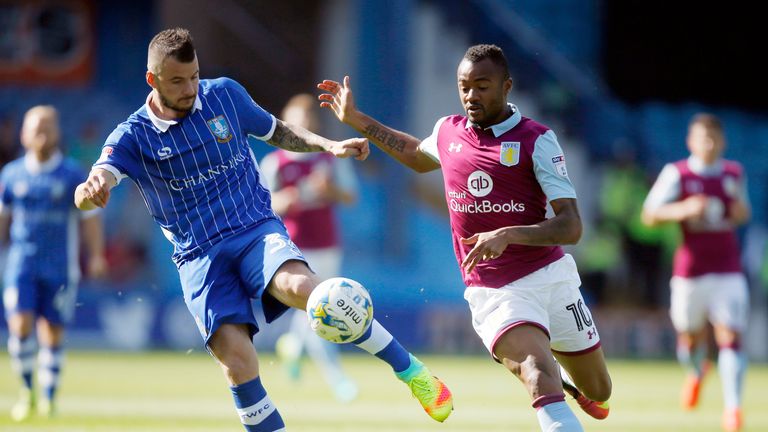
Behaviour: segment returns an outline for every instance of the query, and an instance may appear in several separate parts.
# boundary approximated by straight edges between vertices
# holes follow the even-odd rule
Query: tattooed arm
[[[441,166],[426,154],[419,150],[420,140],[410,135],[384,125],[373,118],[356,109],[349,81],[349,77],[345,77],[343,85],[331,80],[326,80],[318,84],[318,88],[327,92],[319,96],[321,106],[333,110],[339,120],[355,129],[389,155],[404,165],[418,172],[428,172],[436,169]]]
[[[341,141],[333,141],[311,132],[299,126],[290,124],[278,119],[272,136],[266,143],[293,152],[318,152],[327,151],[333,154],[337,157],[354,157],[361,160],[365,159],[369,153],[369,149],[367,140],[360,138],[354,138]]]

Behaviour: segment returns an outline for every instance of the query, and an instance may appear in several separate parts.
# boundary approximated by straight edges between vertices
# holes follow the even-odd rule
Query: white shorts
[[[719,274],[710,274],[689,278],[675,276],[670,280],[671,294],[670,316],[676,331],[690,332],[700,330],[708,320],[713,323],[724,325],[735,331],[743,331],[747,328],[749,308],[749,297],[746,277],[741,273],[723,273]]]
[[[549,336],[551,349],[556,352],[568,355],[582,354],[600,347],[600,339],[590,312],[584,302],[579,289],[581,282],[575,263],[571,255],[567,254],[564,257],[524,277],[499,288],[469,287],[465,289],[464,298],[469,303],[474,329],[492,355],[496,341],[508,330],[519,325],[529,324],[541,328]]]

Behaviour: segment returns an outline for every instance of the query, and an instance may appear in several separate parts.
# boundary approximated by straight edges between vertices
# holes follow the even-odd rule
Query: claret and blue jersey
[[[222,239],[244,231],[268,219],[278,219],[271,207],[270,194],[260,174],[258,165],[246,139],[249,134],[266,141],[273,135],[277,119],[253,101],[241,84],[227,78],[201,80],[198,95],[192,110],[187,116],[176,121],[169,121],[157,118],[146,104],[115,129],[105,142],[101,156],[93,167],[109,170],[119,180],[128,177],[137,185],[152,216],[174,246],[173,258],[178,266],[200,255]]]

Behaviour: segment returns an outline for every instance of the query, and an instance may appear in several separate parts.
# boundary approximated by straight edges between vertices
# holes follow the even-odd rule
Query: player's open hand
[[[505,238],[500,229],[494,231],[475,234],[468,238],[460,238],[462,244],[474,246],[461,263],[461,267],[464,268],[466,273],[470,273],[480,261],[489,261],[500,257],[509,244]]]
[[[342,123],[349,123],[353,114],[357,111],[355,105],[350,84],[350,80],[349,76],[344,76],[343,85],[333,80],[325,80],[317,85],[317,88],[325,92],[317,97],[319,98],[321,107],[331,109]]]
[[[102,169],[96,169],[89,174],[88,179],[77,187],[75,194],[75,203],[80,210],[87,210],[96,207],[105,207],[110,197],[110,189],[116,184],[116,180],[110,172]]]
[[[351,138],[346,140],[334,142],[328,150],[330,152],[335,156],[341,158],[353,157],[359,160],[364,160],[368,157],[370,150],[368,140],[364,138]]]

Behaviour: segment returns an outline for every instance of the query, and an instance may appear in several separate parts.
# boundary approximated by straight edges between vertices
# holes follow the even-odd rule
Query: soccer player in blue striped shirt
[[[366,158],[369,152],[367,140],[358,138],[334,142],[276,118],[256,104],[242,86],[229,78],[201,80],[192,38],[188,30],[176,28],[159,32],[149,44],[147,82],[152,88],[145,105],[120,124],[106,140],[102,153],[86,180],[75,192],[75,204],[83,210],[106,206],[111,188],[127,177],[137,185],[154,220],[174,246],[173,258],[180,274],[185,301],[200,330],[207,349],[220,364],[231,387],[240,420],[247,431],[269,432],[285,430],[284,422],[263,387],[259,375],[257,356],[251,338],[259,330],[249,301],[260,300],[268,323],[273,321],[290,307],[305,309],[309,293],[321,282],[307,265],[300,251],[292,242],[278,216],[272,211],[270,195],[246,138],[250,134],[274,146],[297,152],[327,151],[338,157]],[[430,416],[442,422],[452,411],[451,392],[417,359],[407,351],[375,320],[367,332],[353,343],[391,365],[398,378],[405,382]]]
[[[71,197],[76,187],[87,176],[76,162],[63,156],[59,148],[60,132],[58,112],[51,106],[36,106],[26,112],[20,136],[26,155],[6,165],[0,174],[0,235],[4,240],[10,233],[10,242],[4,276],[3,298],[9,330],[8,351],[13,369],[22,382],[20,399],[11,410],[11,418],[20,422],[33,414],[35,406],[43,416],[54,414],[54,401],[62,367],[65,326],[73,318],[80,272],[78,251],[81,235],[88,253],[88,272],[90,276],[101,276],[106,270],[103,232],[100,211],[80,212],[72,205]],[[36,356],[37,358],[37,384],[41,391],[38,403],[33,383]],[[37,327],[37,341],[33,336]]]

